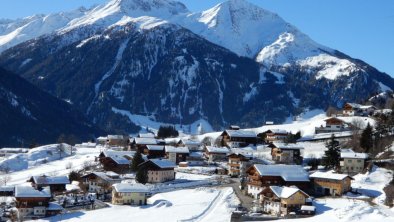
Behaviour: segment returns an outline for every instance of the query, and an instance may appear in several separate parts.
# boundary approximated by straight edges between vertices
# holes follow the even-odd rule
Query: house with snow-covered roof
[[[174,169],[176,166],[173,162],[165,159],[150,159],[140,164],[139,167],[142,167],[146,170],[148,181],[146,182],[151,183],[160,183],[168,181],[175,180],[175,173]]]
[[[265,132],[266,136],[266,142],[269,143],[277,141],[283,141],[287,138],[289,134],[290,133],[283,129],[270,129]]]
[[[348,116],[364,116],[373,115],[374,112],[377,108],[372,105],[363,105],[355,103],[346,103],[343,108],[343,115]]]
[[[159,141],[157,139],[149,137],[145,138],[141,137],[135,137],[137,138],[133,138],[133,139],[130,143],[130,147],[135,150],[137,150],[142,153],[144,152],[144,149],[146,149],[147,145],[159,145],[159,143]],[[160,145],[164,145],[165,144],[160,144]]]
[[[202,146],[201,142],[193,140],[187,139],[182,139],[178,141],[177,146],[183,146],[188,148],[190,152],[191,151],[196,151],[200,150],[201,144]]]
[[[157,158],[161,158],[165,156],[165,146],[163,145],[147,145],[143,153],[150,159]]]
[[[221,161],[225,160],[227,155],[231,152],[230,151],[227,147],[219,147],[209,146],[205,146],[204,153],[205,158],[210,162]]]
[[[107,143],[105,143],[109,146],[115,146],[124,147],[126,148],[128,144],[129,138],[129,136],[123,135],[108,135],[107,138]]]
[[[306,192],[309,188],[310,182],[309,175],[302,166],[296,165],[270,165],[254,164],[246,170],[247,178],[247,193],[257,198],[258,194],[266,187],[275,185],[276,186],[296,186],[302,190]]]
[[[41,176],[32,176],[29,180],[28,182],[31,182],[32,186],[36,189],[41,189],[44,187],[49,187],[51,192],[53,193],[66,191],[66,185],[71,183],[70,182],[67,176],[48,176],[45,175]]]
[[[188,148],[186,147],[185,147],[166,146],[165,147],[165,155],[167,159],[177,164],[180,162],[185,162],[190,153]]]
[[[117,205],[146,205],[147,203],[147,195],[149,191],[148,187],[144,185],[139,183],[135,184],[125,183],[118,183],[113,185],[112,194],[112,204]]]
[[[102,151],[98,157],[99,161],[102,165],[105,171],[112,171],[121,174],[128,172],[130,169],[130,164],[135,153],[135,151],[118,151],[106,149],[107,150]]]
[[[46,208],[48,208],[51,197],[51,192],[49,186],[42,189],[38,190],[30,186],[21,185],[15,187],[15,192],[16,208],[18,209],[19,215],[24,218],[28,218],[32,219],[36,218],[45,217],[47,212]]]
[[[88,192],[93,193],[95,193],[100,196],[104,197],[104,199],[108,197],[109,193],[110,195],[112,191],[112,185],[116,183],[120,183],[122,181],[119,174],[116,173],[111,171],[103,172],[99,172],[95,171],[84,175],[81,177],[83,181],[83,184],[88,187],[87,188]]]
[[[317,195],[326,196],[340,196],[345,193],[351,190],[351,180],[353,180],[353,178],[346,174],[342,174],[334,173],[333,171],[323,172],[319,172],[319,171],[310,175],[315,194]]]
[[[370,157],[367,153],[357,153],[350,149],[341,149],[340,156],[340,171],[344,173],[350,174],[354,174],[362,172],[364,169],[366,164],[366,160]]]
[[[303,159],[301,155],[301,151],[305,148],[295,144],[287,144],[274,142],[272,143],[267,146],[271,148],[271,152],[272,160],[276,162],[274,163],[289,164],[301,164]]]
[[[240,130],[226,130],[221,134],[222,140],[222,142],[221,140],[223,146],[226,146],[231,148],[244,147],[250,144],[256,145],[257,143],[257,135],[254,131],[248,130],[244,130],[238,129]]]
[[[277,216],[286,216],[291,212],[295,212],[299,210],[302,206],[306,204],[306,201],[309,196],[308,194],[296,187],[278,186],[270,186],[265,188],[259,193],[260,199],[260,204],[262,205],[262,209],[265,213]]]
[[[317,134],[322,133],[329,133],[338,132],[349,131],[351,130],[350,125],[343,120],[335,117],[331,117],[324,120],[325,124],[324,127],[322,124],[320,127],[316,127],[315,129],[315,133]]]
[[[246,170],[250,165],[249,163],[252,158],[253,158],[251,155],[239,153],[232,153],[228,155],[227,154],[228,161],[227,165],[228,175],[231,176],[242,176],[244,175]]]

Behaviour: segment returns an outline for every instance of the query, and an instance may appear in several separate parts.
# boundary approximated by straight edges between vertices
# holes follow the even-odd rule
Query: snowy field
[[[91,211],[70,213],[40,220],[37,221],[72,221],[95,222],[102,222],[115,221],[120,222],[125,221],[161,221],[165,222],[188,221],[201,221],[224,222],[230,221],[231,213],[239,202],[231,188],[216,189],[202,187],[204,188],[182,190],[158,194],[151,197],[148,201],[148,205],[140,207],[130,206],[119,206],[111,205],[109,208]]]

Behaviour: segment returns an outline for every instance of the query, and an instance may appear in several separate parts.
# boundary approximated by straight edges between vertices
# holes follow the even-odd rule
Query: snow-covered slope
[[[68,24],[72,20],[82,16],[88,11],[82,7],[74,11],[57,13],[46,15],[36,15],[28,17],[22,19],[12,20],[6,20],[0,21],[0,52],[5,50],[22,42],[47,34],[51,33],[56,30],[62,28]]]

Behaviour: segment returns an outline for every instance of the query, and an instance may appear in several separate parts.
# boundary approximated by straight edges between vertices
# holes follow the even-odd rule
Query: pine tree
[[[368,152],[372,149],[373,145],[373,130],[369,123],[368,123],[367,127],[363,130],[362,135],[361,133],[360,144],[361,148],[363,148],[364,152]]]
[[[148,180],[147,172],[145,168],[146,167],[139,167],[139,169],[137,171],[136,176],[135,178],[137,182],[144,184],[146,184]]]
[[[135,172],[138,171],[138,165],[139,165],[144,162],[144,160],[140,152],[138,151],[134,154],[131,164],[131,170]]]
[[[322,159],[324,165],[326,169],[335,169],[338,165],[339,167],[340,157],[340,150],[338,145],[338,141],[335,140],[335,136],[333,134],[329,142],[326,143],[326,147],[327,149]]]

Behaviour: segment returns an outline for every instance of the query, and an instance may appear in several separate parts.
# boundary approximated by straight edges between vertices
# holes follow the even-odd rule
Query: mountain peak
[[[138,11],[148,12],[160,10],[161,11],[165,11],[169,13],[171,15],[176,15],[182,13],[188,12],[188,11],[185,5],[179,2],[174,1],[170,0],[114,0],[109,3],[109,5],[118,5],[121,10],[126,13],[128,13]]]

